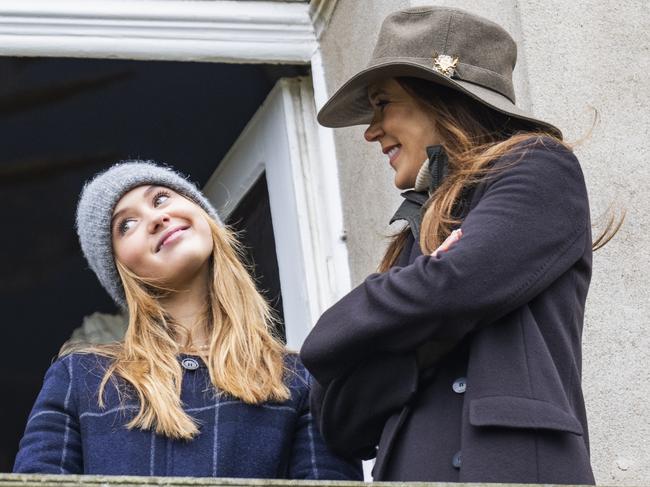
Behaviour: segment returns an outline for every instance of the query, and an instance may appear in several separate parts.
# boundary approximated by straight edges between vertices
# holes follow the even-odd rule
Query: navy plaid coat
[[[98,389],[108,360],[92,354],[72,354],[56,361],[47,372],[42,389],[30,414],[14,467],[14,472],[33,473],[266,478],[313,479],[362,479],[360,462],[348,462],[332,454],[324,444],[309,411],[310,377],[296,356],[287,357],[290,371],[287,381],[292,397],[284,403],[267,403],[257,406],[248,405],[229,395],[216,394],[204,362],[197,360],[200,368],[184,371],[181,398],[184,410],[199,423],[200,434],[191,441],[174,440],[140,429],[126,429],[125,424],[138,412],[137,396],[125,397],[121,405],[114,380],[108,382],[105,393],[106,407],[98,408]]]

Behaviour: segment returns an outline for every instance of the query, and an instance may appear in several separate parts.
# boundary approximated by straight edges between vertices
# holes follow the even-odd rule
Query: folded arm
[[[476,328],[492,322],[529,301],[570,268],[583,254],[590,241],[589,208],[582,172],[573,154],[555,144],[551,147],[538,143],[526,149],[526,153],[517,162],[505,160],[496,165],[496,171],[483,185],[481,199],[462,223],[463,237],[453,248],[437,257],[421,256],[408,266],[373,275],[324,313],[306,340],[301,353],[303,361],[318,381],[325,386],[338,377],[343,377],[364,361],[385,352],[398,354],[412,352],[426,342],[457,343]]]

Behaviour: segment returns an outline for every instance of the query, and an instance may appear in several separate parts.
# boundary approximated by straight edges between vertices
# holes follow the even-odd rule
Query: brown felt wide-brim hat
[[[369,124],[373,116],[373,110],[368,97],[368,87],[375,83],[388,78],[411,77],[427,80],[462,93],[496,111],[529,123],[543,130],[549,130],[561,138],[561,132],[557,127],[534,116],[516,105],[512,74],[516,61],[517,46],[509,34],[497,24],[481,17],[459,9],[443,7],[416,7],[395,12],[384,19],[373,54],[367,68],[356,74],[334,93],[318,113],[318,122],[327,127],[343,127]]]

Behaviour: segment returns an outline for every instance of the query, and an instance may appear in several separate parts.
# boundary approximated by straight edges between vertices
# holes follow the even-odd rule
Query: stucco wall
[[[601,118],[590,137],[577,148],[589,189],[594,222],[612,205],[628,210],[625,224],[613,242],[595,254],[592,286],[588,302],[584,338],[584,386],[591,429],[592,461],[599,484],[639,485],[650,479],[650,339],[645,330],[650,310],[648,285],[650,272],[650,230],[646,213],[650,206],[650,105],[650,15],[646,0],[619,2],[544,0],[459,0],[453,1],[339,0],[334,16],[320,43],[330,93],[368,62],[381,20],[389,13],[403,7],[429,4],[452,5],[483,15],[503,25],[519,43],[519,62],[514,77],[519,104],[562,128],[568,141],[578,141],[590,131],[595,107]],[[386,224],[401,199],[392,185],[392,171],[377,145],[363,141],[363,127],[336,129],[335,137],[353,284],[357,283],[375,269],[385,245],[384,236],[392,233]]]

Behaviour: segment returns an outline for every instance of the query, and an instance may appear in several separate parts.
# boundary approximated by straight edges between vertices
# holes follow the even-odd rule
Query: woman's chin
[[[408,189],[413,188],[414,184],[414,182],[412,182],[407,178],[402,177],[401,178],[399,174],[396,174],[394,179],[394,183],[395,187],[401,190],[405,190]]]

